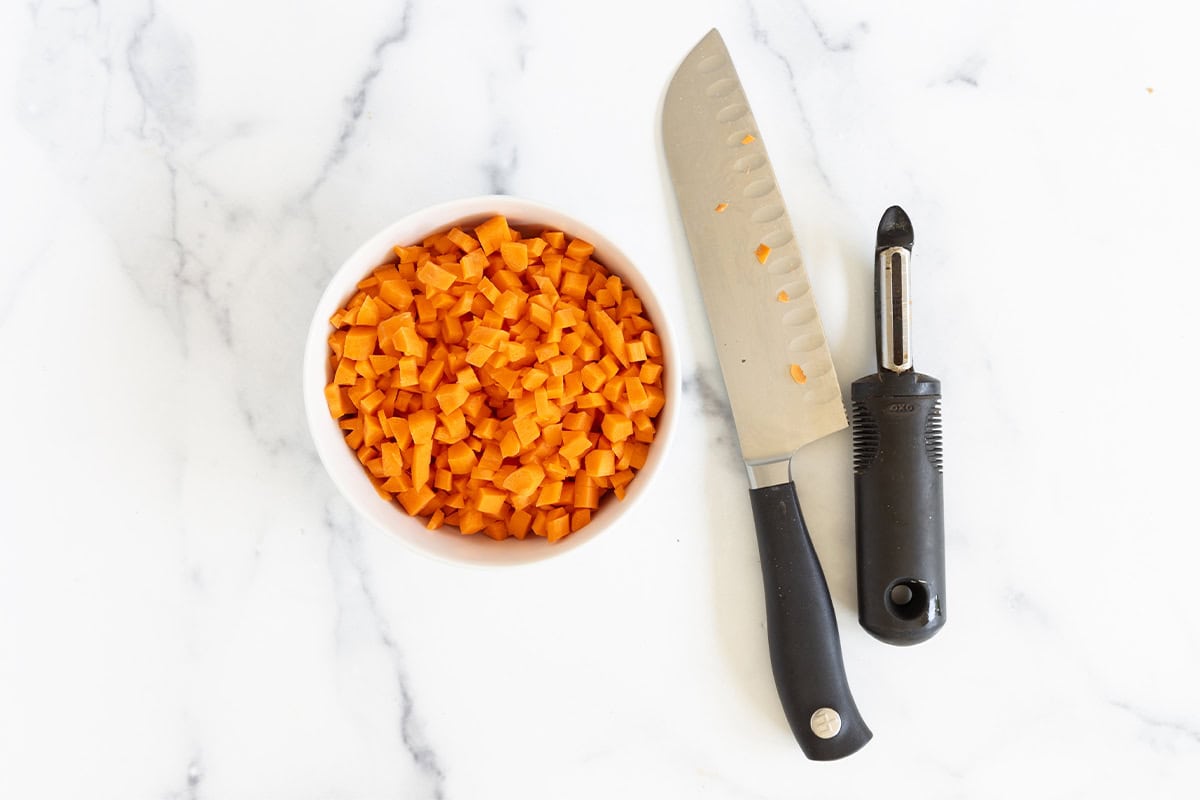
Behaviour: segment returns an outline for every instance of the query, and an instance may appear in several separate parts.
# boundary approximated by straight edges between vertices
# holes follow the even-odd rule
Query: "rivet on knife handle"
[[[911,313],[909,268],[914,237],[910,220],[903,210],[893,205],[883,215],[876,238],[876,343],[878,371],[852,383],[852,409],[859,618],[862,627],[882,641],[899,645],[917,644],[933,636],[946,622],[946,606],[942,469],[941,388],[938,379],[914,371],[911,350]]]

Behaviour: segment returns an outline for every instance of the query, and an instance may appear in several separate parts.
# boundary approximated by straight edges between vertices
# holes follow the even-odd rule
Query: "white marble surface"
[[[0,798],[553,798],[1034,797],[1190,797],[1200,786],[1200,616],[1196,610],[1194,358],[1200,118],[1195,16],[1183,3],[1089,3],[561,2],[41,2],[0,5]],[[660,496],[578,555],[522,570],[486,572],[431,563],[355,519],[320,468],[304,428],[298,383],[304,328],[324,280],[357,243],[390,220],[435,201],[496,190],[554,204],[607,232],[652,275],[680,332],[686,382],[679,437]],[[829,765],[805,762],[787,730],[769,676],[759,571],[744,480],[714,386],[715,362],[661,157],[657,118],[664,86],[681,57],[712,25],[722,29],[754,106],[804,248],[844,388],[872,366],[869,265],[874,226],[887,204],[904,204],[916,226],[917,365],[944,380],[950,623],[932,642],[906,650],[879,645],[855,623],[849,434],[833,435],[796,458],[799,489],[833,591],[852,688],[876,739],[855,757]]]

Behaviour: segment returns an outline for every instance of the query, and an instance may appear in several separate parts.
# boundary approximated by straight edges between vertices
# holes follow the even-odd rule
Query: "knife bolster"
[[[790,455],[779,459],[754,462],[747,462],[746,467],[751,490],[765,487],[786,484],[792,482],[790,466],[791,460]]]

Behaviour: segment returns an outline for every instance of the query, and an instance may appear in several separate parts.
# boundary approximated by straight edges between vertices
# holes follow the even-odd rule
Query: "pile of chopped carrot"
[[[481,532],[496,540],[533,534],[555,542],[586,525],[609,492],[620,500],[646,458],[664,402],[662,345],[636,294],[593,258],[593,245],[551,229],[527,237],[498,215],[469,232],[456,228],[428,237],[418,245],[394,247],[396,261],[378,267],[357,285],[357,293],[330,318],[331,380],[324,390],[330,410],[381,496],[396,501],[408,514],[427,518],[427,527],[456,526],[464,535]]]

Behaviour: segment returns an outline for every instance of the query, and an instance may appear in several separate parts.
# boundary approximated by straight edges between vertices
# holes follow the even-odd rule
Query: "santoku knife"
[[[764,577],[769,645],[775,681],[787,720],[805,755],[814,760],[834,760],[858,751],[871,737],[848,689],[836,621],[827,585],[804,522],[791,475],[790,460],[797,448],[847,426],[840,389],[800,254],[774,174],[733,64],[718,31],[712,30],[686,57],[670,84],[663,110],[664,148],[713,335],[747,473]]]

